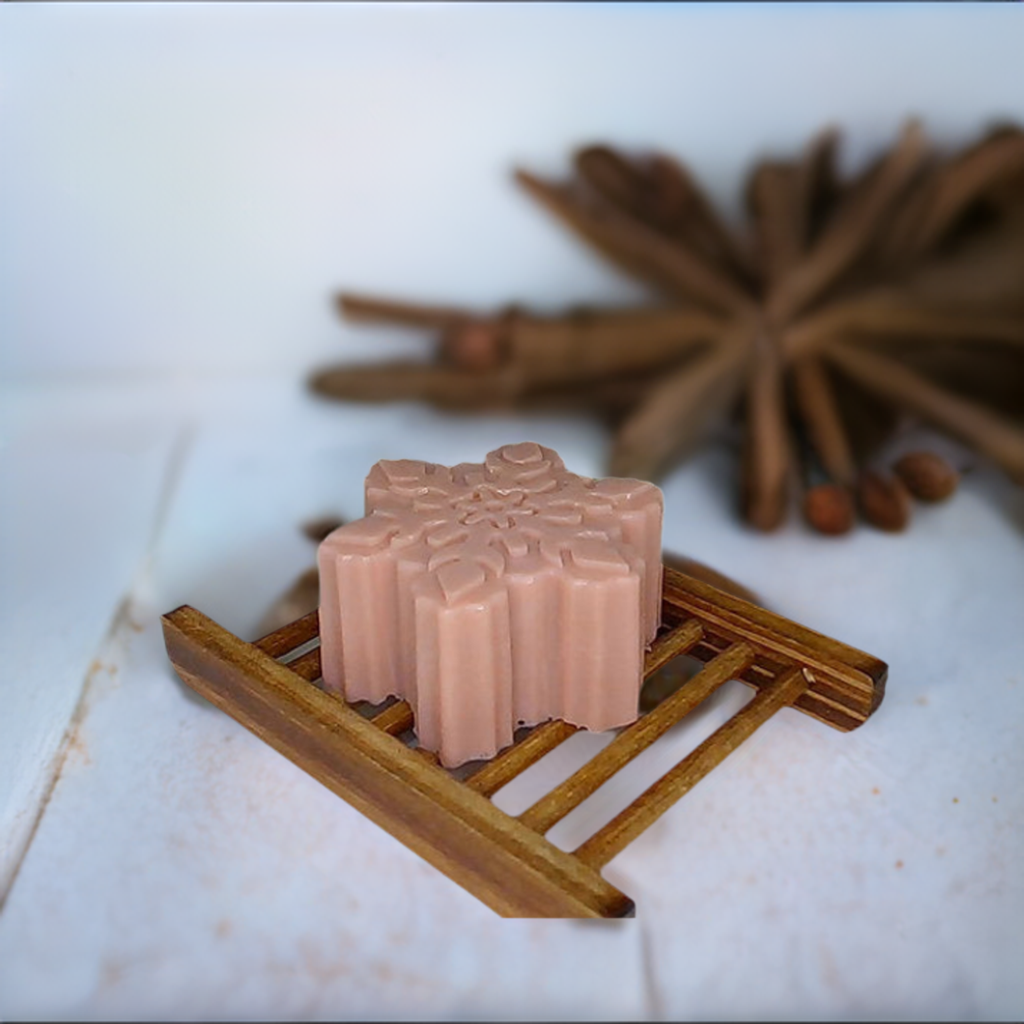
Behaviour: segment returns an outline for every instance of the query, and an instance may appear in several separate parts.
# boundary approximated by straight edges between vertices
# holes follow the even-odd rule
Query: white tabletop
[[[755,588],[774,609],[889,661],[891,678],[883,707],[860,730],[843,735],[791,710],[780,714],[606,868],[607,877],[637,901],[635,921],[504,921],[229,718],[190,694],[175,678],[163,651],[158,615],[187,600],[242,635],[250,635],[265,607],[313,557],[296,524],[323,513],[360,514],[361,479],[374,459],[399,454],[450,463],[476,458],[505,441],[531,438],[556,448],[575,472],[599,473],[607,439],[596,426],[573,419],[448,418],[413,405],[368,409],[317,402],[292,383],[257,378],[220,384],[21,389],[4,404],[5,541],[13,554],[4,581],[5,714],[0,720],[5,765],[3,826],[9,891],[0,916],[0,1014],[9,1017],[319,1017],[1014,1018],[1023,1006],[1024,902],[1020,733],[1024,717],[1024,497],[984,466],[972,470],[947,506],[917,510],[912,530],[894,537],[863,527],[839,541],[816,537],[795,521],[770,538],[749,531],[731,515],[731,451],[717,444],[667,479],[665,545],[700,558]],[[736,682],[551,832],[559,846],[575,846],[742,703],[748,691]],[[581,735],[496,799],[513,812],[606,740]],[[69,720],[72,729],[51,791],[46,759]]]

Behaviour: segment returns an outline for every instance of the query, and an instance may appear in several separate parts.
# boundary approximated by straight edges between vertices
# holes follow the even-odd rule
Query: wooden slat
[[[391,735],[397,735],[411,728],[414,722],[414,716],[410,705],[405,701],[398,701],[370,718],[371,723]]]
[[[576,727],[557,720],[539,725],[516,744],[497,755],[466,780],[466,785],[483,795],[491,796],[577,731]],[[646,655],[644,670],[645,679],[680,654],[690,649],[701,637],[703,630],[699,623],[691,619],[656,638]]]
[[[321,649],[317,647],[292,661],[287,663],[287,667],[308,682],[312,682],[320,678],[322,673],[321,666]]]
[[[498,912],[507,916],[617,917],[632,914],[632,901],[601,878],[598,870],[779,709],[789,704],[841,730],[856,728],[877,708],[884,692],[886,665],[870,656],[666,567],[662,611],[666,626],[645,658],[645,679],[684,651],[708,664],[702,672],[637,723],[623,731],[604,751],[516,820],[485,799],[577,731],[560,720],[541,724],[462,783],[439,767],[432,752],[407,748],[396,736],[414,725],[411,708],[402,700],[363,715],[338,697],[310,685],[321,673],[316,611],[252,644],[244,643],[192,608],[183,607],[163,618],[168,653],[183,680]],[[728,678],[740,678],[760,691],[748,705],[572,855],[557,849],[541,835]]]
[[[806,691],[794,705],[796,709],[840,731],[849,731],[864,723],[863,717],[849,713],[849,697],[834,692],[831,681],[827,678],[815,678],[813,690]],[[741,681],[757,689],[769,684],[778,676],[781,666],[764,656],[759,656],[751,666],[738,677]],[[704,639],[689,652],[692,657],[704,662],[710,661],[728,647],[732,641],[725,637],[706,633]]]
[[[703,636],[703,628],[697,619],[689,619],[656,638],[645,657],[644,676],[645,680],[674,658],[689,651]]]
[[[305,643],[317,637],[319,632],[319,618],[318,611],[314,611],[301,618],[257,640],[253,645],[273,658],[279,658]]]
[[[887,672],[885,663],[867,654],[666,567],[664,571],[663,616],[668,620],[696,617],[703,623],[707,632],[725,638],[727,642],[743,641],[750,644],[760,656],[775,664],[798,664],[808,668],[810,683],[807,693],[794,705],[800,710],[818,717],[837,728],[847,730],[857,727],[870,716],[882,700]],[[772,679],[774,672],[744,673],[743,680],[759,687]],[[831,702],[843,712],[829,716],[826,702]],[[693,652],[699,657],[701,652],[699,647]],[[820,695],[824,701],[814,699]]]
[[[591,795],[617,772],[641,753],[722,685],[735,677],[753,661],[756,652],[748,645],[739,642],[713,660],[699,673],[645,716],[624,730],[607,746],[586,764],[520,815],[519,820],[525,825],[543,834]]]
[[[770,685],[759,691],[748,704],[643,793],[624,810],[577,849],[574,854],[584,863],[598,870],[637,837],[781,708],[793,703],[810,684],[800,667],[794,667]]]
[[[508,748],[486,763],[464,782],[467,787],[484,796],[491,796],[522,772],[536,762],[577,731],[576,727],[559,720],[554,720],[539,725],[517,744]]]
[[[632,914],[632,901],[576,858],[560,850],[366,720],[342,702],[312,686],[256,647],[239,639],[196,610],[186,605],[163,617],[165,644],[178,675],[189,685],[504,917],[620,917]]]

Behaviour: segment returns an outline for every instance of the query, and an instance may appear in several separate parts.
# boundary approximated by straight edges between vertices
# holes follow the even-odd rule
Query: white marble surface
[[[98,390],[71,403],[64,388],[20,392],[22,424],[58,404],[81,429],[61,434],[68,459],[95,442],[97,417],[114,436],[179,438],[173,470],[161,461],[162,502],[136,500],[117,555],[125,602],[106,639],[84,655],[94,661],[59,778],[0,914],[0,1016],[19,1018],[775,1018],[1012,1019],[1023,1005],[1024,903],[1020,734],[1024,719],[1024,500],[986,468],[970,472],[950,505],[919,511],[912,531],[894,538],[863,528],[839,542],[817,538],[795,522],[771,539],[749,532],[728,515],[730,452],[719,444],[666,481],[666,542],[743,579],[779,610],[887,659],[892,671],[886,702],[862,730],[841,735],[795,712],[783,712],[607,868],[607,876],[637,901],[637,920],[603,924],[503,921],[229,719],[184,690],[162,652],[158,614],[187,599],[243,635],[313,553],[295,525],[326,511],[357,515],[362,475],[372,459],[401,452],[449,463],[478,456],[503,440],[530,437],[557,448],[574,471],[596,472],[606,443],[597,427],[567,418],[451,420],[415,406],[362,410],[315,403],[292,384],[255,378],[232,383]],[[569,848],[599,826],[747,698],[745,687],[734,684],[557,827],[551,838]],[[516,812],[605,739],[581,736],[498,796],[499,805]],[[83,589],[96,571],[90,560],[66,563],[61,621],[111,619],[119,598]],[[13,695],[49,680],[73,691],[84,679],[79,663],[22,663],[4,685]],[[22,491],[17,529],[27,531],[52,495],[39,488]],[[0,717],[5,741],[30,719]],[[29,579],[24,594],[42,604],[48,592]]]

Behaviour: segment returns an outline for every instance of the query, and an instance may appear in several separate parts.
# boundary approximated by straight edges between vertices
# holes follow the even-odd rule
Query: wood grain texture
[[[738,675],[753,661],[755,651],[746,644],[737,643],[716,657],[698,674],[649,713],[625,729],[606,747],[582,767],[521,814],[519,820],[542,835],[578,806],[623,767],[635,758],[721,686]]]
[[[281,657],[319,636],[319,612],[314,610],[296,621],[261,638],[252,645],[273,658]]]
[[[501,915],[517,917],[621,917],[633,914],[632,900],[602,879],[599,869],[783,706],[791,705],[842,730],[858,727],[877,707],[882,696],[887,666],[876,659],[665,566],[661,629],[645,659],[645,679],[683,652],[709,663],[705,669],[619,735],[577,772],[516,819],[498,809],[488,798],[578,730],[567,722],[550,721],[518,735],[515,742],[464,780],[439,766],[435,753],[406,745],[414,715],[404,700],[380,706],[350,706],[313,684],[321,673],[316,612],[250,645],[187,605],[163,617],[167,651],[181,679]],[[542,835],[726,681],[739,678],[759,689],[752,701],[573,854],[559,850]]]
[[[803,669],[794,666],[781,679],[764,689],[714,733],[575,851],[576,856],[593,867],[600,868],[622,850],[780,709],[792,703],[806,690],[808,683]]]
[[[576,727],[560,720],[552,720],[536,727],[520,742],[506,749],[485,764],[467,780],[467,785],[475,791],[485,795],[491,796],[577,731]]]
[[[944,389],[892,359],[857,346],[837,342],[828,344],[823,350],[827,358],[846,374],[893,404],[913,412],[980,451],[1002,467],[1016,482],[1024,484],[1024,432],[1013,423],[991,412],[982,404],[970,401]]]
[[[860,725],[876,710],[883,697],[887,671],[885,663],[865,653],[666,567],[664,572],[663,619],[668,624],[692,617],[702,622],[706,636],[691,653],[705,662],[736,641],[747,641],[758,653],[758,659],[738,678],[758,688],[770,682],[782,669],[797,663],[809,671],[811,679],[808,691],[794,704],[796,708],[845,732]]]
[[[532,917],[620,917],[632,914],[632,902],[577,859],[561,851],[389,735],[372,725],[342,702],[310,685],[256,647],[240,640],[195,609],[184,606],[164,616],[164,636],[171,659],[184,681],[503,916]]]

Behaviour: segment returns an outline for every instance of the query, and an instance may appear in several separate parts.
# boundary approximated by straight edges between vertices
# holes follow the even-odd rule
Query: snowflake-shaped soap
[[[511,742],[515,726],[559,718],[586,729],[604,730],[636,719],[645,645],[654,639],[660,616],[662,495],[653,484],[631,479],[591,479],[568,472],[555,451],[530,442],[505,446],[487,455],[485,463],[449,467],[412,460],[379,461],[366,478],[366,516],[334,531],[320,546],[320,631],[324,685],[347,699],[378,703],[391,694],[407,699],[413,708],[417,737],[448,766],[491,756]]]

